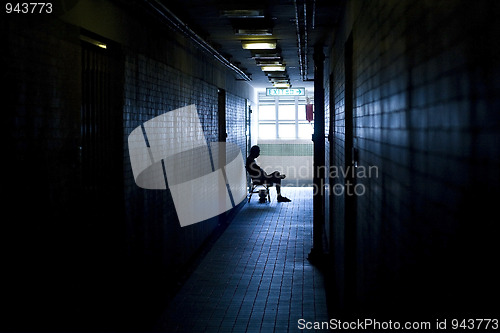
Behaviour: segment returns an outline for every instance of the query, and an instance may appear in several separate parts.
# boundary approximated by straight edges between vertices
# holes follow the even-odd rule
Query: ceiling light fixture
[[[272,35],[272,30],[270,29],[236,29],[235,32],[236,35],[249,36],[268,36]]]
[[[274,82],[273,87],[278,88],[289,88],[290,86],[290,84],[288,83],[275,83]]]
[[[287,77],[268,77],[268,80],[271,82],[289,82],[289,78]]]
[[[285,80],[283,81],[270,81],[273,85],[278,84],[290,84],[290,82]]]
[[[259,10],[239,9],[235,9],[231,10],[223,10],[219,13],[223,16],[229,18],[263,18],[265,17],[264,12],[263,10]]]
[[[282,78],[268,78],[270,82],[277,83],[281,83],[286,82],[286,83],[290,82],[288,78],[284,77],[280,77]]]
[[[257,66],[284,66],[283,62],[279,60],[267,60],[261,61],[263,60],[257,60],[256,63]]]
[[[285,66],[263,66],[261,67],[262,71],[269,72],[281,71],[285,71]]]
[[[282,60],[281,54],[277,53],[256,53],[252,55],[252,59],[259,60]]]
[[[253,41],[243,41],[242,44],[243,49],[256,50],[275,49],[276,49],[276,42]]]

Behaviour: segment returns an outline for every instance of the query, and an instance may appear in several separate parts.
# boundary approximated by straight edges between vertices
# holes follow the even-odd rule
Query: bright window
[[[295,110],[296,112],[295,105],[293,104],[291,105],[289,104],[278,105],[278,117],[280,121],[283,120],[295,120]]]
[[[312,135],[314,131],[314,128],[312,123],[299,123],[298,128],[298,137],[301,138],[308,139],[312,138]]]
[[[271,105],[260,105],[259,108],[259,120],[263,121],[270,120],[276,120],[276,112],[275,105],[273,104]]]
[[[298,120],[301,121],[306,121],[306,105],[304,104],[302,105],[298,105]]]
[[[313,103],[313,100],[308,100],[303,96],[280,96],[272,97],[261,95],[259,98],[259,138],[264,139],[311,139],[313,132],[313,122],[306,121],[306,102]]]
[[[276,139],[276,125],[274,124],[270,124],[263,123],[259,124],[259,137],[263,139]]]
[[[296,137],[296,128],[295,124],[280,123],[278,124],[278,128],[279,138],[282,139],[295,139]]]

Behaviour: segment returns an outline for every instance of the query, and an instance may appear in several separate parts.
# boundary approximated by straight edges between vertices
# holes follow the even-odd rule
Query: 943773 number
[[[485,330],[489,329],[498,330],[499,328],[499,319],[463,319],[461,320],[457,319],[453,319],[451,322],[453,331],[459,329],[464,330],[470,330],[485,329]]]
[[[48,14],[52,13],[53,9],[52,3],[25,2],[21,3],[12,3],[8,2],[5,6],[5,10],[7,14],[15,13],[18,14]]]

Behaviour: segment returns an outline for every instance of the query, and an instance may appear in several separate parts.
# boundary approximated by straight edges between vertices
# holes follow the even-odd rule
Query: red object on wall
[[[306,121],[307,119],[310,123],[313,119],[313,104],[306,104]]]

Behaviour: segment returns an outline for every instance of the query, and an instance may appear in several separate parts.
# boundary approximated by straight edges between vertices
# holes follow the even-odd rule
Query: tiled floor
[[[302,318],[308,321],[328,321],[326,299],[322,276],[318,269],[308,262],[307,257],[312,245],[312,188],[283,188],[282,194],[292,199],[292,203],[277,203],[275,189],[271,190],[271,204],[258,204],[258,196],[254,195],[250,203],[245,205],[200,264],[170,304],[158,326],[158,331],[175,332],[299,332],[298,320]]]

